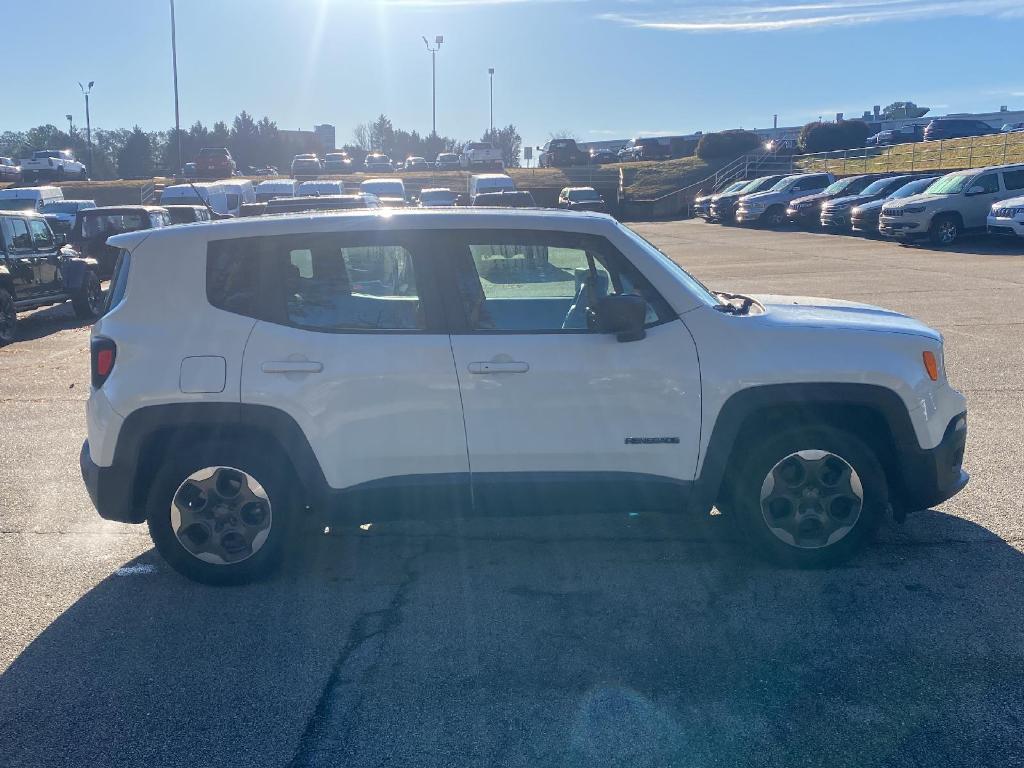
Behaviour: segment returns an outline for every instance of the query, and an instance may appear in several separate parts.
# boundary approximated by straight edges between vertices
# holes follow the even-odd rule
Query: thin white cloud
[[[680,2],[656,12],[624,14],[620,13],[603,13],[598,16],[602,19],[642,29],[689,32],[728,32],[779,31],[868,24],[945,17],[988,16],[1004,17],[1021,15],[1021,0],[843,0],[781,4],[759,0],[743,0],[734,4],[715,4]]]

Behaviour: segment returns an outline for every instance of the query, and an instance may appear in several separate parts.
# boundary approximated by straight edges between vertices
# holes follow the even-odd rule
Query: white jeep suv
[[[889,202],[883,205],[879,221],[879,232],[883,235],[904,240],[926,238],[935,246],[952,246],[964,233],[985,231],[989,214],[996,203],[1019,195],[1024,187],[1024,163],[963,170],[950,173],[938,179],[921,194]]]
[[[833,563],[856,551],[888,508],[898,517],[952,497],[968,480],[961,467],[966,434],[966,400],[946,382],[941,335],[910,318],[875,307],[830,300],[712,293],[641,237],[603,214],[521,210],[424,209],[260,217],[128,233],[109,239],[121,252],[105,313],[91,332],[92,386],[81,469],[91,497],[103,518],[147,524],[158,549],[171,565],[191,578],[210,583],[241,582],[266,574],[285,552],[288,530],[299,512],[357,523],[397,516],[643,510],[706,515],[713,505],[736,520],[756,549],[782,562],[800,565]]]

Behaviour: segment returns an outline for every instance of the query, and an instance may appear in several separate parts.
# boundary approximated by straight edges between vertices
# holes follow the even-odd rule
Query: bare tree
[[[361,123],[356,126],[353,132],[352,143],[354,147],[367,152],[371,150],[371,135],[372,123]]]
[[[549,140],[564,139],[571,139],[579,141],[579,137],[573,130],[562,128],[549,133]]]

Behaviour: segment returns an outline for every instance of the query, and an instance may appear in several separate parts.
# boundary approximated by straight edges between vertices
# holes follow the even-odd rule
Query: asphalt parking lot
[[[748,560],[732,543],[724,517],[690,520],[643,515],[392,523],[308,537],[281,575],[268,583],[233,589],[204,588],[176,576],[154,553],[145,529],[99,520],[77,474],[88,385],[88,328],[76,326],[69,307],[43,310],[25,319],[22,341],[0,350],[0,763],[4,766],[661,766],[983,766],[1024,764],[1024,464],[1024,250],[973,241],[947,253],[830,235],[733,229],[688,220],[635,227],[714,289],[827,296],[879,304],[914,315],[945,332],[949,377],[969,398],[968,487],[957,498],[880,533],[880,540],[847,566],[825,571],[786,571]]]

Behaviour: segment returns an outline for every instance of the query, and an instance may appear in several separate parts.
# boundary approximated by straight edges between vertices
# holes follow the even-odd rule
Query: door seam
[[[468,431],[466,420],[466,413],[463,398],[462,385],[453,344],[452,334],[449,333],[448,336],[454,371],[455,371],[462,414],[468,471],[471,508],[475,510],[475,497],[472,467],[469,444]]]

